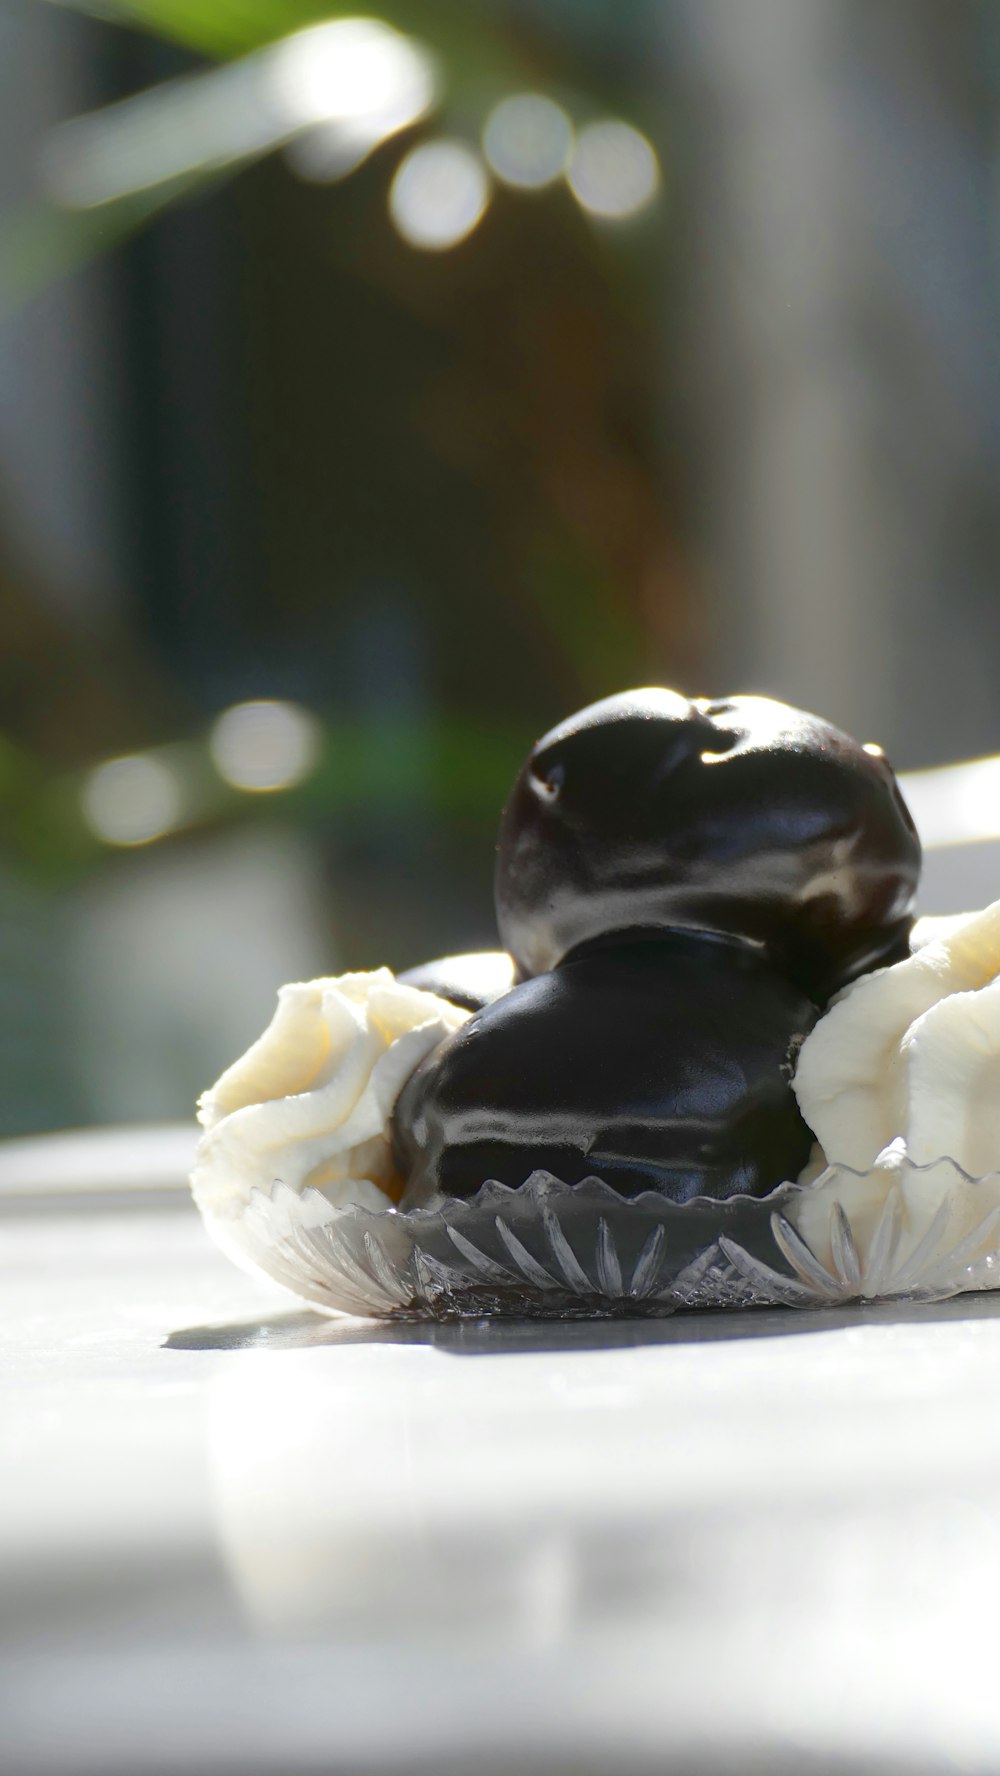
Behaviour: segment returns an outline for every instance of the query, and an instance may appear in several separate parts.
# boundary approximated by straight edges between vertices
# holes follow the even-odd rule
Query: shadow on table
[[[273,1350],[379,1343],[428,1345],[455,1356],[597,1350],[801,1335],[862,1326],[976,1320],[1000,1316],[999,1293],[959,1296],[943,1302],[895,1302],[804,1310],[772,1308],[745,1311],[681,1312],[666,1318],[548,1321],[485,1319],[443,1322],[335,1319],[303,1309],[253,1320],[181,1328],[169,1334],[162,1348],[183,1351],[231,1351],[258,1348]]]

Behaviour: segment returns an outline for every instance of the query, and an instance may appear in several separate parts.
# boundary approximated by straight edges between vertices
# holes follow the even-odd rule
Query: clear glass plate
[[[314,1188],[299,1194],[279,1182],[268,1192],[256,1188],[241,1215],[207,1217],[210,1232],[242,1267],[263,1272],[324,1311],[370,1316],[440,1319],[491,1316],[576,1318],[665,1315],[683,1308],[817,1305],[855,1300],[930,1299],[1000,1285],[1000,1171],[972,1180],[949,1159],[918,1167],[905,1160],[868,1174],[831,1166],[809,1185],[785,1184],[766,1198],[704,1199],[678,1205],[653,1192],[629,1200],[597,1178],[570,1186],[540,1171],[516,1189],[487,1181],[472,1199],[409,1212],[337,1207]]]

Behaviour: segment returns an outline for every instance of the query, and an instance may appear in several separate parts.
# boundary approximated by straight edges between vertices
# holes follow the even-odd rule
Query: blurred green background
[[[0,1133],[189,1115],[194,1096],[265,1023],[281,980],[492,945],[492,846],[505,788],[532,738],[578,705],[631,683],[664,682],[700,695],[755,688],[819,710],[914,767],[1000,749],[998,306],[1000,287],[1000,16],[981,0],[401,0],[359,17],[321,0],[149,0],[89,7],[6,0],[0,42]]]

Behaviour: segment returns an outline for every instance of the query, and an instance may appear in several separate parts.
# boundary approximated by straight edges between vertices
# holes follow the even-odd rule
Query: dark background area
[[[490,944],[493,834],[506,786],[531,739],[578,705],[631,683],[664,682],[698,695],[754,688],[813,708],[888,749],[901,769],[1000,750],[998,303],[1000,299],[1000,21],[987,0],[668,0],[393,6],[374,15],[415,35],[441,68],[437,105],[334,184],[303,179],[288,144],[132,192],[124,147],[121,200],[80,207],[57,201],[61,125],[119,100],[201,76],[338,11],[285,0],[84,9],[13,0],[0,19],[0,914],[0,1132],[188,1115],[194,1094],[264,1023],[280,980]],[[562,176],[532,192],[492,177],[486,214],[448,250],[420,251],[394,225],[387,196],[404,157],[443,136],[481,155],[484,122],[504,97],[527,90],[556,100],[579,132],[604,117],[625,119],[658,156],[660,188],[634,215],[595,216]],[[286,702],[317,722],[315,760],[297,783],[267,795],[238,790],[215,771],[210,738],[220,713],[247,700]],[[151,761],[173,796],[169,817],[143,841],[115,842],[92,816],[94,772],[120,756]],[[180,109],[163,126],[168,148],[190,127]]]

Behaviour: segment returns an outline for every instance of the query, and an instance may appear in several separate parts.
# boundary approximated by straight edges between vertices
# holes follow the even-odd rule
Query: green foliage
[[[211,182],[239,170],[244,161],[237,156],[222,173],[216,160],[192,171],[190,175],[120,197],[92,209],[74,211],[41,201],[23,214],[0,219],[0,313],[11,310],[43,287],[127,236],[166,206]],[[256,51],[310,25],[357,15],[366,8],[330,0],[112,0],[98,9],[82,0],[48,0],[64,8],[96,15],[109,23],[149,32],[211,59],[224,61]],[[460,110],[469,103],[478,111],[477,95],[490,95],[531,78],[533,71],[513,39],[495,25],[495,11],[480,0],[380,0],[372,15],[421,41],[434,52],[443,71],[449,103]],[[184,129],[182,105],[186,81],[177,81],[178,129]],[[157,90],[170,100],[169,82]]]
[[[150,32],[212,58],[227,59],[244,54],[311,24],[345,17],[372,16],[427,43],[442,59],[450,76],[468,81],[484,77],[502,81],[517,68],[524,74],[524,63],[496,22],[497,9],[481,0],[379,0],[372,6],[344,0],[110,0],[99,8],[102,19]],[[49,0],[72,10],[95,12],[85,0]]]
[[[204,831],[248,821],[291,820],[305,832],[335,816],[420,808],[446,823],[474,824],[500,807],[532,735],[451,718],[425,724],[333,722],[327,726],[319,765],[300,787],[283,793],[249,794],[230,788],[214,771],[205,741],[191,741],[156,749],[156,756],[168,760],[180,782],[185,811],[177,832]],[[0,735],[0,818],[9,850],[38,883],[58,883],[87,873],[107,850],[85,825],[82,798],[86,772],[50,773],[37,758]]]
[[[116,245],[200,181],[174,181],[151,191],[138,192],[99,208],[71,211],[40,203],[20,213],[0,219],[0,318],[30,298],[38,291]]]

